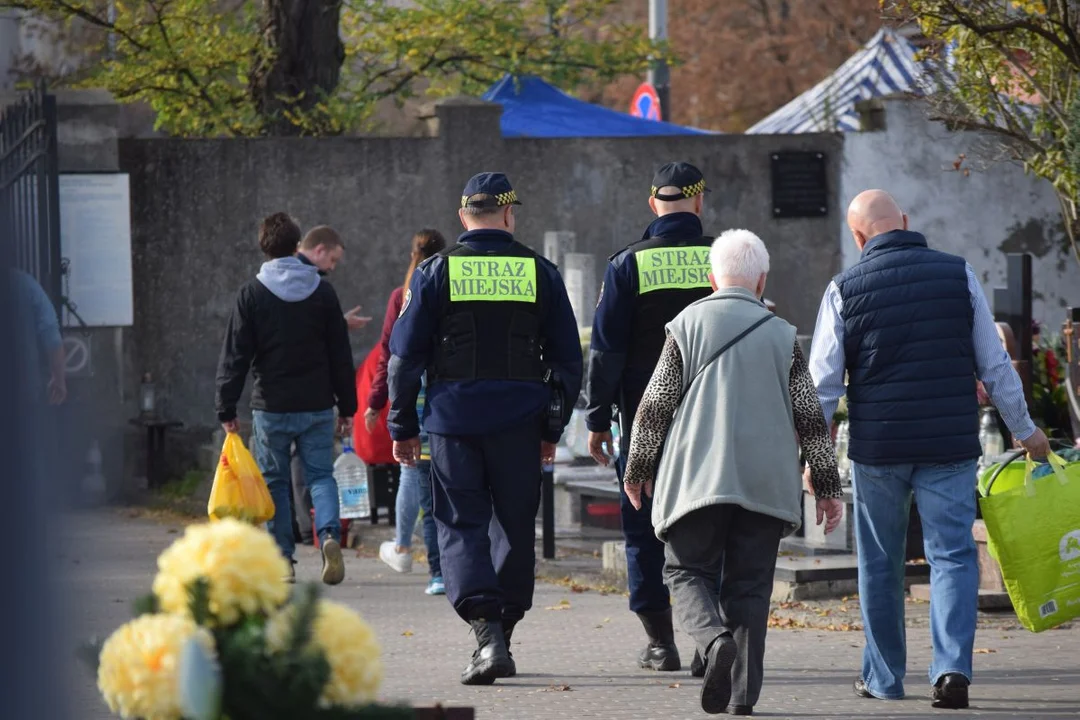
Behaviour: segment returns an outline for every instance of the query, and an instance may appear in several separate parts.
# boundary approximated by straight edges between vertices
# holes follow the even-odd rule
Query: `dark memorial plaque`
[[[773,216],[777,218],[825,217],[828,213],[828,195],[826,161],[825,154],[818,152],[779,152],[771,154],[771,171]]]

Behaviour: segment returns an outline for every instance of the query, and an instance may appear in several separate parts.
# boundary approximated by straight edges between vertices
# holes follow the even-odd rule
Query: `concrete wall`
[[[460,231],[456,214],[464,181],[475,172],[497,169],[508,173],[524,203],[518,215],[518,238],[540,251],[545,230],[575,231],[578,250],[603,258],[639,237],[650,218],[646,199],[653,171],[664,162],[681,158],[701,167],[713,191],[707,198],[704,221],[708,233],[741,226],[757,231],[771,248],[773,269],[767,293],[784,316],[809,333],[823,286],[840,265],[840,217],[834,212],[819,219],[772,219],[769,152],[786,149],[823,151],[830,161],[831,208],[835,206],[843,138],[835,135],[774,137],[752,136],[560,140],[502,139],[498,129],[499,107],[451,100],[438,105],[437,137],[215,140],[120,140],[120,165],[131,175],[135,290],[135,375],[152,372],[171,414],[191,426],[213,426],[214,376],[222,335],[237,287],[255,272],[261,260],[256,243],[257,222],[266,214],[285,209],[307,227],[326,222],[342,231],[349,248],[332,280],[346,308],[361,305],[378,320],[353,338],[358,359],[374,344],[389,292],[403,280],[411,234],[424,226],[436,227],[451,238]]]
[[[1033,253],[1034,317],[1059,329],[1066,306],[1080,304],[1080,267],[1065,247],[1058,202],[1049,183],[1033,176],[1026,176],[1021,167],[1004,162],[990,163],[978,160],[987,141],[972,133],[949,132],[942,124],[928,121],[926,107],[920,102],[898,98],[883,101],[885,130],[873,132],[850,133],[846,136],[841,181],[841,210],[863,189],[880,188],[890,191],[909,215],[911,229],[924,233],[932,247],[963,256],[973,265],[991,301],[993,288],[1005,286],[1005,253],[1026,252]],[[858,261],[858,251],[845,227],[839,228],[839,240],[845,268]],[[962,167],[971,168],[970,176],[953,170],[953,164],[962,153],[967,156]]]

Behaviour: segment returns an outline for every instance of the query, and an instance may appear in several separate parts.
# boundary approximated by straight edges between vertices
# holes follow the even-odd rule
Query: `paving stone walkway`
[[[383,645],[386,677],[382,691],[386,699],[476,707],[478,720],[559,720],[577,718],[635,720],[704,718],[698,704],[699,683],[686,671],[664,675],[638,670],[633,661],[642,643],[642,629],[620,593],[606,594],[547,583],[538,584],[535,607],[515,635],[515,654],[521,675],[486,689],[460,686],[457,678],[472,649],[472,636],[444,599],[424,595],[425,567],[419,564],[411,575],[396,575],[374,558],[348,553],[346,583],[328,591],[327,596],[355,607],[374,626]],[[1072,628],[1034,635],[1007,622],[991,622],[980,628],[972,709],[968,713],[931,710],[925,673],[930,653],[928,630],[917,626],[909,629],[909,698],[895,703],[854,698],[850,688],[861,658],[862,632],[775,628],[770,630],[765,687],[756,715],[764,717],[815,718],[1080,718],[1080,629]],[[80,634],[107,633],[130,617],[130,601],[150,587],[157,554],[176,537],[182,526],[173,519],[149,519],[119,510],[75,516],[68,522],[70,539],[58,564],[69,606],[67,632],[74,646]],[[72,667],[70,677],[79,718],[102,720],[108,717],[88,674]],[[320,565],[315,551],[304,547],[299,554],[299,579],[315,580]],[[693,648],[684,635],[676,636],[687,668]],[[786,608],[815,618],[820,608]]]

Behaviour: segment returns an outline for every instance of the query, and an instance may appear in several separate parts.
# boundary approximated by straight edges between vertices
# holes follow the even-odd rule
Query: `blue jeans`
[[[431,468],[430,461],[419,461],[415,468],[401,467],[395,511],[396,515],[396,544],[400,547],[411,547],[413,532],[419,511],[423,509],[423,536],[426,548],[429,571],[432,577],[441,577],[441,570],[436,525],[432,513]]]
[[[335,422],[334,410],[308,413],[273,413],[257,410],[253,412],[254,426],[254,457],[264,477],[275,505],[274,519],[268,525],[284,556],[291,560],[295,550],[292,522],[291,450],[294,442],[315,511],[315,531],[320,539],[328,537],[340,541],[340,515],[338,490],[333,475]]]
[[[866,643],[861,674],[869,691],[878,698],[898,699],[904,696],[903,680],[906,672],[906,643],[904,613],[904,584],[907,528],[913,494],[923,528],[925,556],[931,567],[931,600],[930,615],[933,658],[928,676],[933,685],[946,673],[959,673],[971,680],[974,637],[976,629],[979,575],[976,545],[971,531],[976,514],[976,460],[939,464],[912,464],[873,466],[853,463],[854,518],[859,570],[859,591]]]

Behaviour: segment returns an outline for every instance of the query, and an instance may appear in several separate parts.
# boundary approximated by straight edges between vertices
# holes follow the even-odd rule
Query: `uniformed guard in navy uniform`
[[[649,207],[658,216],[645,231],[642,238],[611,257],[607,267],[593,323],[590,354],[587,421],[590,453],[599,464],[608,465],[613,454],[611,426],[613,405],[618,407],[621,436],[616,471],[621,482],[630,445],[632,422],[645,389],[658,362],[665,339],[665,327],[682,309],[713,292],[709,280],[709,251],[713,238],[705,236],[700,218],[706,186],[702,173],[695,166],[682,162],[665,164],[653,177]],[[625,539],[631,610],[639,616],[650,642],[639,656],[639,666],[662,671],[678,671],[682,666],[675,644],[669,593],[663,582],[664,546],[654,533],[651,522],[651,501],[645,497],[640,512],[631,505],[620,483],[622,525]]]
[[[427,372],[427,395],[423,424],[430,438],[433,504],[447,596],[460,617],[471,624],[479,645],[460,680],[466,685],[486,685],[517,672],[509,650],[510,634],[532,604],[535,563],[535,521],[540,501],[541,465],[554,462],[555,448],[580,390],[583,365],[578,329],[564,284],[554,265],[514,239],[516,193],[502,173],[482,173],[470,179],[463,193],[459,217],[466,230],[457,243],[421,264],[414,274],[390,341],[389,388],[391,407],[388,420],[396,460],[408,466],[417,462],[420,448],[416,400],[423,373]],[[504,546],[493,552],[488,530]]]

